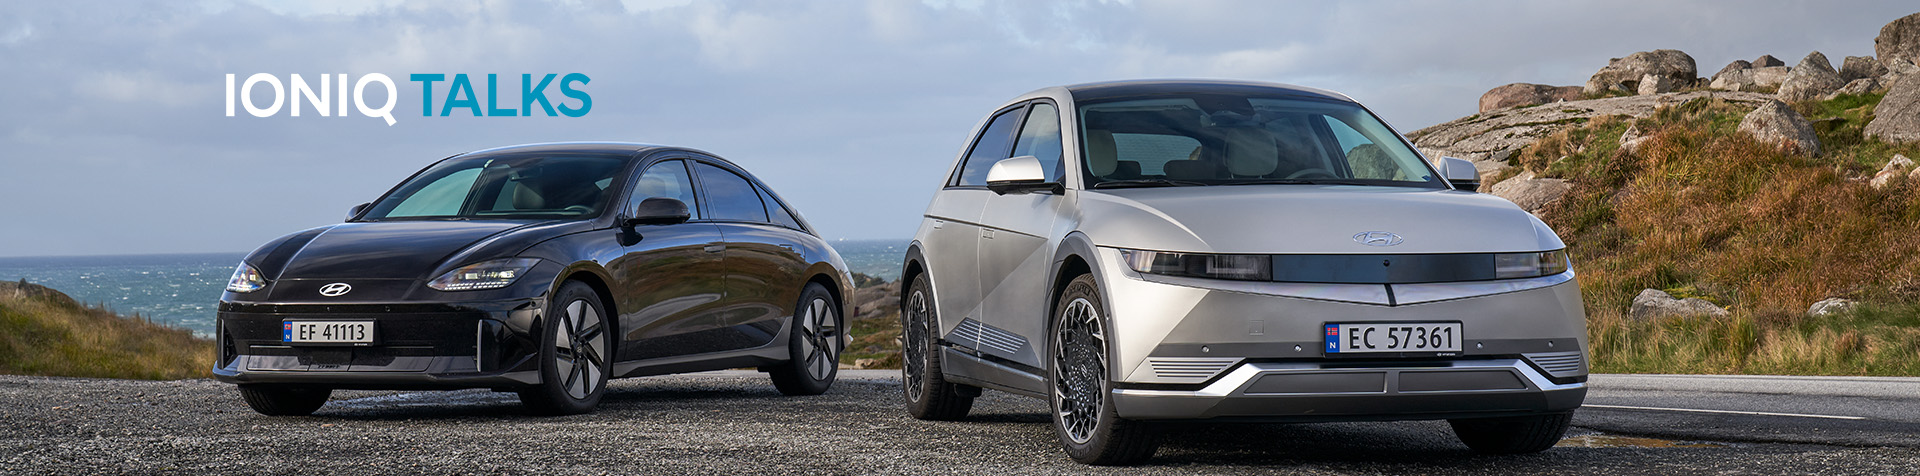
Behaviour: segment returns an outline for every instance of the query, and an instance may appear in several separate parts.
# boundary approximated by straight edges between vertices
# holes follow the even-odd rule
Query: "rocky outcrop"
[[[1848,56],[1844,58],[1843,63],[1838,72],[1842,79],[1852,81],[1864,78],[1876,78],[1887,73],[1887,69],[1872,57],[1860,56]]]
[[[1920,74],[1906,74],[1890,87],[1887,94],[1874,110],[1874,118],[1864,130],[1865,136],[1891,143],[1905,143],[1920,142]]]
[[[1915,168],[1915,162],[1901,154],[1895,154],[1869,181],[1870,187],[1877,189],[1882,189],[1892,184],[1895,179],[1910,175]]]
[[[1784,151],[1818,155],[1821,147],[1810,123],[1798,113],[1777,100],[1766,102],[1747,115],[1738,126],[1737,130],[1752,137],[1757,141],[1775,145]]]
[[[1773,66],[1723,72],[1710,80],[1709,88],[1733,91],[1754,91],[1772,88],[1778,88],[1785,81],[1791,70],[1784,66]]]
[[[1816,317],[1825,316],[1833,314],[1843,313],[1858,305],[1858,302],[1842,298],[1831,298],[1815,302],[1807,312],[1808,316]]]
[[[1648,96],[1634,96],[1563,102],[1548,106],[1492,111],[1428,127],[1408,134],[1423,154],[1436,159],[1445,156],[1457,157],[1473,161],[1483,175],[1508,167],[1505,161],[1513,154],[1543,137],[1594,118],[1609,116],[1648,117],[1659,107],[1680,104],[1693,99],[1713,98],[1751,107],[1773,100],[1770,95],[1746,92],[1696,91]]]
[[[1716,78],[1733,71],[1746,70],[1753,68],[1753,64],[1745,60],[1735,60],[1716,73],[1713,77]]]
[[[1565,179],[1545,178],[1537,178],[1530,170],[1501,181],[1492,186],[1488,193],[1508,200],[1525,210],[1536,213],[1544,207],[1561,199],[1572,187],[1571,183]]]
[[[1649,74],[1643,76],[1637,86],[1637,94],[1642,95],[1650,95],[1675,91],[1676,87],[1675,82],[1668,77],[1660,75]]]
[[[1878,78],[1864,78],[1851,81],[1845,86],[1823,97],[1822,100],[1832,100],[1843,94],[1848,95],[1855,95],[1866,94],[1878,89],[1880,84]]]
[[[1884,26],[1875,40],[1875,52],[1879,61],[1884,62],[1894,59],[1901,59],[1911,63],[1920,64],[1920,12],[1893,21]]]
[[[1624,58],[1614,58],[1590,78],[1583,88],[1583,93],[1596,94],[1611,90],[1636,91],[1643,77],[1649,74],[1668,78],[1675,84],[1693,84],[1697,78],[1697,67],[1692,57],[1678,50],[1662,49],[1648,52],[1636,52]]]
[[[1811,53],[1792,69],[1780,87],[1775,96],[1782,101],[1792,102],[1815,101],[1845,86],[1847,82],[1833,69],[1824,55],[1817,51]]]
[[[1678,299],[1663,291],[1652,289],[1644,289],[1633,299],[1628,314],[1635,319],[1647,320],[1668,317],[1680,317],[1703,316],[1724,317],[1730,315],[1729,311],[1703,299],[1697,298]]]
[[[1545,104],[1562,100],[1571,101],[1581,99],[1581,88],[1577,86],[1558,87],[1547,85],[1524,83],[1513,83],[1491,89],[1479,99],[1479,112],[1484,112],[1521,106]]]
[[[1762,55],[1751,63],[1753,68],[1776,67],[1781,67],[1785,66],[1785,63],[1772,55]]]

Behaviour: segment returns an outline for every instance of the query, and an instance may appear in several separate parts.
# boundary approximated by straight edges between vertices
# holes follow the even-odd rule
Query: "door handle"
[[[932,220],[932,228],[936,229],[940,229],[945,224],[944,220]]]
[[[704,246],[704,251],[711,253],[719,253],[725,250],[726,246],[722,243],[712,243]]]
[[[778,246],[785,249],[790,252],[796,252],[796,247],[792,244],[779,244]]]
[[[995,237],[995,232],[991,229],[982,228],[982,237],[987,239],[991,239]]]

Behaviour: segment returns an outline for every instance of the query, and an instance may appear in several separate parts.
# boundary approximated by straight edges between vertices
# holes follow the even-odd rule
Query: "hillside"
[[[23,282],[0,282],[0,374],[151,379],[172,379],[208,377],[214,357],[213,341],[194,337],[189,331],[155,324],[136,318],[125,317],[103,308],[84,305],[54,289]]]

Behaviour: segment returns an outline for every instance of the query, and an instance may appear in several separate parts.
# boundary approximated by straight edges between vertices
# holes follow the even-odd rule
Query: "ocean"
[[[188,329],[204,337],[212,336],[217,302],[227,281],[245,253],[186,254],[0,258],[0,280],[13,281],[24,280],[58,290],[86,303],[103,305],[125,315],[139,315],[161,324]],[[829,242],[842,256],[852,271],[890,280],[898,278],[907,240],[839,240]]]

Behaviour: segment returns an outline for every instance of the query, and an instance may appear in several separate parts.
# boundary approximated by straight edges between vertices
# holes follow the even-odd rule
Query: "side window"
[[[1009,157],[1013,129],[1021,117],[1019,113],[1025,108],[1017,107],[995,116],[975,141],[952,184],[962,186],[985,186],[988,171],[994,163]]]
[[[764,188],[758,188],[762,200],[765,204],[771,223],[786,226],[798,230],[804,229],[799,222],[770,191]]]
[[[702,218],[696,202],[693,183],[682,160],[675,159],[657,162],[645,170],[635,182],[626,209],[631,211],[642,201],[648,198],[660,197],[676,199],[686,204],[690,215],[690,219]]]
[[[1063,154],[1060,128],[1057,110],[1051,103],[1038,102],[1031,105],[1011,156],[1034,156],[1039,159],[1046,177],[1055,182],[1062,180],[1059,174],[1061,159]]]
[[[763,222],[767,221],[766,209],[754,187],[744,178],[728,170],[702,162],[695,162],[695,168],[705,189],[709,214],[708,218],[719,220],[729,220]]]

